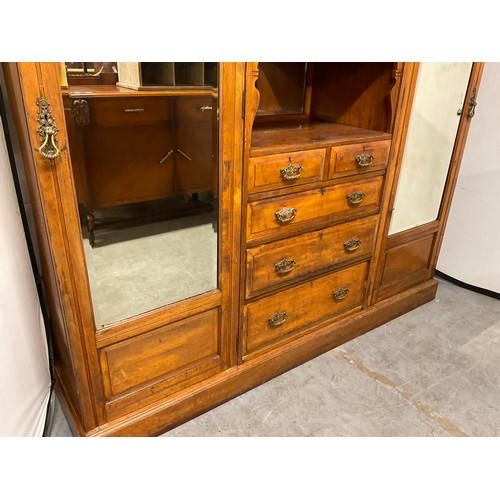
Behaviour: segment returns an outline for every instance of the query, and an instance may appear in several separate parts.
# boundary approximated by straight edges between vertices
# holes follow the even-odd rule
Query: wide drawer
[[[157,123],[169,120],[170,116],[170,100],[166,97],[128,97],[98,98],[88,99],[90,119],[90,125],[107,126],[133,126]]]
[[[370,255],[373,249],[375,233],[378,216],[375,215],[350,222],[307,233],[277,242],[261,245],[247,250],[246,275],[246,297],[249,298],[268,288],[283,285],[303,278],[309,274],[325,270],[339,264]]]
[[[326,149],[319,149],[303,151],[296,151],[287,153],[250,158],[248,172],[248,192],[251,193],[285,188],[293,186],[300,185],[322,180]]]
[[[334,178],[339,176],[355,174],[369,171],[382,169],[386,167],[390,148],[391,141],[388,140],[333,147],[331,151],[328,174],[328,178]]]
[[[145,389],[148,395],[155,390],[152,388],[156,385],[164,389],[175,384],[185,385],[189,379],[193,379],[203,373],[220,365],[220,353],[218,309],[212,309],[196,315],[104,348],[99,352],[106,397],[108,401],[121,395]]]
[[[301,285],[296,286],[248,304],[245,308],[245,322],[246,342],[244,354],[248,354],[286,339],[312,323],[352,312],[361,308],[363,302],[368,266],[368,261],[361,263],[316,279]]]
[[[247,225],[247,239],[251,240],[260,237],[285,234],[290,227],[304,225],[309,222],[328,217],[334,218],[335,216],[346,215],[350,212],[358,211],[363,208],[370,208],[378,210],[383,182],[383,176],[372,177],[372,178],[343,183],[323,188],[307,191],[297,194],[281,196],[267,200],[259,200],[248,204]],[[360,216],[364,215],[361,210]]]

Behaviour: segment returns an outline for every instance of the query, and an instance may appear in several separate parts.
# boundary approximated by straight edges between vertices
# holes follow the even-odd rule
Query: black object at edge
[[[500,300],[500,293],[499,293],[463,282],[448,275],[436,269],[435,271],[435,275],[460,287],[468,290]]]

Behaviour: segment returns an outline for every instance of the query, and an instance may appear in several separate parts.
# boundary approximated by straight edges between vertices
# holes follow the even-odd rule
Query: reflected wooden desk
[[[85,214],[91,246],[95,244],[94,229],[110,225],[109,221],[101,221],[96,218],[95,210],[174,197],[190,201],[186,208],[191,211],[198,198],[198,193],[211,192],[216,198],[217,188],[217,92],[211,88],[136,91],[115,86],[72,86],[63,95],[77,199]],[[179,216],[183,212],[182,204],[178,205]]]

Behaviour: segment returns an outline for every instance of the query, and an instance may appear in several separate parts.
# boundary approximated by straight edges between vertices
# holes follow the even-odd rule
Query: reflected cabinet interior
[[[318,62],[208,63],[204,62],[68,63],[4,63],[2,68],[9,102],[10,116],[30,189],[54,347],[56,386],[74,434],[85,436],[157,435],[434,298],[437,286],[433,275],[470,122],[474,115],[483,63]]]

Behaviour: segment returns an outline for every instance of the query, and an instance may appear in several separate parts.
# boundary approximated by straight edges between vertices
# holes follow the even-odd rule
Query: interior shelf
[[[308,149],[340,145],[347,143],[353,143],[378,140],[391,139],[390,133],[333,123],[317,121],[302,121],[296,122],[261,123],[254,126],[250,151],[251,156],[258,156],[289,151],[293,148],[298,149]]]

